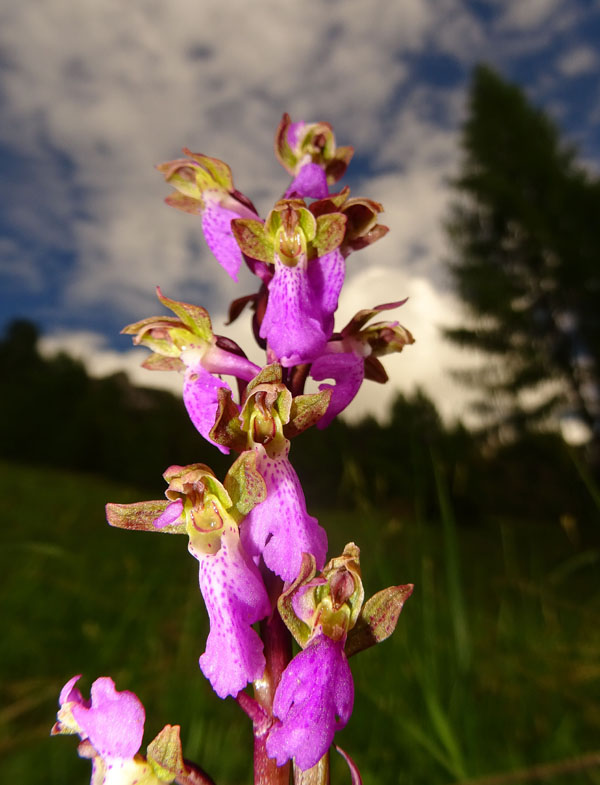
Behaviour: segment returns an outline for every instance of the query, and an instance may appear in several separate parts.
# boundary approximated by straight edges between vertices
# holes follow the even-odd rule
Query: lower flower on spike
[[[267,741],[268,756],[275,759],[279,767],[293,757],[299,769],[306,770],[317,764],[330,747],[336,731],[343,728],[351,717],[354,695],[352,675],[344,651],[344,640],[335,641],[321,633],[293,659],[285,670],[276,692],[273,708],[274,715],[281,721],[271,731]]]
[[[187,466],[172,466],[163,474],[169,485],[166,493],[169,503],[153,501],[127,505],[107,504],[107,518],[110,524],[121,528],[189,534],[189,552],[198,560],[200,589],[209,615],[210,629],[205,652],[200,657],[200,667],[220,697],[234,696],[250,682],[263,676],[265,664],[262,641],[251,626],[271,613],[271,605],[258,568],[242,547],[235,515],[241,516],[226,488],[218,481],[210,469],[201,463]],[[258,481],[255,485],[256,499],[262,499],[263,481],[257,473],[240,458],[230,472],[237,466],[247,480],[254,473]],[[255,502],[247,495],[236,501],[245,510]]]
[[[148,748],[148,757],[138,753],[142,740],[145,716],[143,705],[134,693],[127,691],[117,691],[111,678],[105,677],[98,678],[91,686],[91,700],[85,700],[75,685],[81,676],[74,676],[62,689],[59,700],[60,708],[51,734],[78,734],[82,741],[79,747],[79,756],[92,758],[92,785],[165,785],[179,776],[185,777],[187,770],[182,758],[178,727],[166,726]],[[211,782],[207,778],[194,780],[198,782]]]

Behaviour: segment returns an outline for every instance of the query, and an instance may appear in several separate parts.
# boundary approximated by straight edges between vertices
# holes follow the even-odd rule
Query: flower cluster
[[[170,299],[157,289],[158,299],[172,313],[141,320],[123,330],[152,352],[144,364],[148,369],[181,372],[183,399],[193,425],[206,440],[234,459],[222,483],[206,464],[174,465],[165,470],[166,499],[125,505],[107,504],[108,523],[123,528],[188,535],[188,550],[198,560],[200,590],[209,615],[210,632],[198,664],[219,697],[234,696],[246,707],[251,699],[242,692],[249,683],[264,683],[270,653],[256,628],[282,621],[300,649],[275,678],[270,701],[253,709],[266,719],[261,725],[266,755],[278,768],[292,761],[302,772],[316,766],[327,753],[336,731],[347,723],[353,706],[353,681],[347,657],[390,636],[412,585],[391,587],[365,601],[357,546],[350,542],[341,556],[327,560],[327,534],[307,509],[302,486],[290,459],[291,441],[309,427],[326,428],[350,403],[366,378],[383,383],[388,378],[379,358],[414,342],[410,332],[395,321],[371,321],[383,312],[403,305],[403,300],[361,310],[337,333],[334,321],[349,255],[377,241],[388,229],[377,222],[383,206],[371,199],[350,197],[349,188],[333,191],[352,157],[352,148],[338,146],[328,123],[292,123],[285,114],[276,133],[275,152],[293,180],[263,221],[250,200],[235,188],[230,168],[220,160],[185,150],[186,156],[157,167],[176,192],[167,198],[168,205],[200,217],[206,243],[218,262],[235,281],[243,263],[259,279],[258,290],[232,302],[230,319],[252,306],[254,336],[267,355],[264,367],[254,364],[234,341],[214,333],[210,317],[203,307]],[[77,732],[93,749],[94,766],[109,772],[97,782],[118,782],[110,772],[134,766],[141,772],[138,782],[153,782],[152,757],[138,756],[144,712],[132,693],[115,693],[111,679],[100,679],[93,684],[91,706],[84,702],[71,679],[62,692],[57,732]],[[317,392],[305,393],[308,378],[320,383]],[[111,733],[125,744],[113,746]]]

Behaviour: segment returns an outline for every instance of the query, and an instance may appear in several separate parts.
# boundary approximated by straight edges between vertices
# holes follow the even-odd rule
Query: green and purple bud
[[[277,131],[275,141],[275,153],[280,163],[294,178],[285,194],[286,198],[295,197],[321,199],[328,195],[330,187],[343,176],[354,152],[351,146],[337,146],[331,124],[322,122],[318,123],[292,122],[287,112],[283,116]]]

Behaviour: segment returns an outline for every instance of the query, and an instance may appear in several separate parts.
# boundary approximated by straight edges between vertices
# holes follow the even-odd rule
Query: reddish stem
[[[263,642],[266,662],[265,671],[262,678],[254,682],[254,693],[256,702],[262,711],[260,715],[256,712],[253,718],[254,742],[254,785],[288,785],[290,776],[290,766],[289,762],[278,768],[275,761],[267,756],[266,745],[269,730],[273,722],[272,706],[276,690],[283,672],[291,658],[291,636],[281,619],[275,601],[272,616],[260,622],[260,631]],[[281,591],[281,582],[278,578],[276,583],[269,587],[272,599],[276,599]]]

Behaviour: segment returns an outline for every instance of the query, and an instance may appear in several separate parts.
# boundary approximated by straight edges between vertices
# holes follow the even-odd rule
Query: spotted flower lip
[[[197,486],[206,482],[207,472],[199,467],[172,467],[164,474],[171,479],[170,488],[181,487],[188,492],[187,499],[173,489],[166,492],[173,500],[154,521],[154,526],[158,529],[184,522],[189,536],[189,552],[199,561],[199,585],[209,615],[210,627],[205,650],[199,660],[200,668],[219,697],[234,696],[250,682],[262,677],[265,665],[262,640],[251,626],[271,613],[271,605],[261,576],[256,566],[241,545],[238,525],[222,507],[221,500],[227,498],[225,489],[221,489],[222,499],[204,498],[203,509],[194,507],[192,484],[195,478]],[[208,482],[220,485],[213,476]]]
[[[267,340],[268,346],[284,367],[313,361],[320,356],[333,332],[334,315],[345,274],[345,262],[340,251],[336,249],[329,253],[309,261],[303,258],[295,267],[286,266],[278,258],[275,263],[275,273],[269,285],[269,297],[259,336]]]
[[[327,535],[316,519],[308,514],[304,495],[297,475],[288,457],[289,441],[285,440],[283,449],[269,456],[261,444],[254,448],[257,453],[256,467],[264,479],[267,490],[266,499],[251,510],[241,524],[241,540],[245,551],[257,561],[261,555],[267,567],[286,581],[294,581],[301,567],[303,553],[313,553],[319,570],[324,565],[327,549]]]
[[[317,764],[330,747],[336,731],[343,728],[351,716],[354,697],[354,690],[351,672],[343,649],[344,640],[334,641],[322,634],[314,638],[305,649],[294,657],[285,670],[276,691],[272,712],[279,721],[271,730],[267,742],[267,754],[276,760],[278,767],[293,758],[296,765],[304,771]]]

